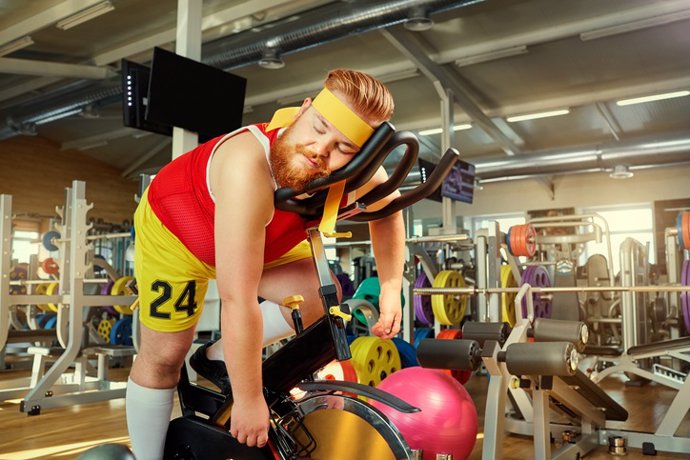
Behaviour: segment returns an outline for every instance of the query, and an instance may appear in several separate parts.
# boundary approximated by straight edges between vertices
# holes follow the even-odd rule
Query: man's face
[[[270,158],[272,170],[276,180],[281,187],[289,187],[297,191],[303,191],[307,183],[317,178],[329,175],[334,171],[346,165],[360,149],[350,141],[316,110],[309,106],[297,119],[272,145]]]

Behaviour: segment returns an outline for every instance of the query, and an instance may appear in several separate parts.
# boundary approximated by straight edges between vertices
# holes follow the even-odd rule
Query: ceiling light
[[[522,55],[528,53],[527,46],[523,45],[512,47],[465,57],[455,60],[455,64],[460,67],[481,63],[513,56]]]
[[[104,1],[91,7],[82,10],[72,15],[57,22],[56,27],[62,30],[66,30],[81,24],[113,10],[114,10],[114,7],[110,1]]]
[[[633,177],[634,174],[627,165],[616,165],[610,173],[609,176],[614,179],[627,179]]]
[[[617,101],[616,104],[619,106],[624,106],[667,99],[687,96],[690,95],[690,91],[686,90],[682,90],[684,91],[679,91],[660,94],[641,97],[622,100]]]
[[[426,130],[422,130],[418,132],[419,135],[424,136],[439,134],[443,132],[443,128],[434,128]],[[472,124],[459,124],[453,126],[453,131],[467,130],[472,128]]]
[[[257,62],[259,66],[265,69],[275,70],[283,68],[285,65],[285,63],[280,56],[277,50],[272,48],[268,48],[263,51],[261,59]]]
[[[561,109],[563,110],[558,110],[542,112],[508,117],[505,119],[509,122],[516,122],[529,120],[550,117],[556,116],[565,115],[570,113],[569,109]]]
[[[7,43],[0,48],[0,56],[4,56],[34,44],[34,42],[29,35],[23,37]]]
[[[667,24],[683,20],[690,18],[690,10],[684,10],[639,20],[586,32],[580,34],[580,40],[586,41],[635,31],[643,29]]]
[[[429,30],[433,27],[434,23],[432,19],[431,19],[427,10],[421,7],[415,7],[410,10],[408,17],[404,24],[405,28],[411,31],[417,32]]]

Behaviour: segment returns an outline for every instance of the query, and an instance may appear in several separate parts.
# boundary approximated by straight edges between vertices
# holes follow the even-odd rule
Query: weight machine
[[[0,400],[24,398],[20,404],[20,410],[30,415],[39,415],[42,409],[106,400],[124,397],[126,382],[110,382],[107,377],[109,359],[134,355],[133,347],[102,345],[91,346],[89,329],[85,322],[84,313],[89,308],[115,304],[130,305],[137,299],[132,295],[99,295],[85,287],[93,280],[87,278],[93,267],[87,263],[87,255],[91,249],[86,236],[91,225],[87,225],[87,213],[94,206],[86,202],[84,181],[73,181],[72,187],[65,190],[65,206],[62,211],[62,224],[58,226],[59,233],[68,237],[57,242],[60,250],[59,265],[62,271],[58,293],[49,294],[10,294],[9,260],[4,257],[0,263],[0,343],[4,344],[11,337],[33,334],[37,331],[9,331],[10,305],[28,305],[51,303],[58,305],[56,331],[48,331],[42,334],[53,336],[62,347],[38,346],[29,347],[28,352],[34,355],[31,378],[3,382],[3,387],[0,391]],[[0,212],[2,216],[0,223],[0,234],[3,254],[10,254],[11,228],[11,197],[3,194],[0,198]],[[90,357],[97,359],[97,368],[91,370]],[[74,367],[74,372],[66,373],[68,367]],[[46,363],[54,361],[46,371]],[[95,370],[96,376],[88,375]],[[21,337],[27,340],[31,337]]]

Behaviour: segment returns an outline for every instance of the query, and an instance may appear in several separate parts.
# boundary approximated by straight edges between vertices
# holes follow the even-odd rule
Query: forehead
[[[309,112],[311,112],[315,122],[319,124],[327,129],[337,136],[338,140],[351,146],[354,148],[357,148],[342,132],[337,129],[333,123],[329,121],[326,117],[313,107],[309,107]]]

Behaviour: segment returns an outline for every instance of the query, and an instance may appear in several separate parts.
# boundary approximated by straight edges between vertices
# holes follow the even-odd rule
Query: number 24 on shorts
[[[165,303],[172,299],[172,287],[170,283],[162,280],[155,280],[151,286],[152,290],[161,293],[150,305],[150,315],[157,318],[170,319],[170,313],[162,312],[158,310]],[[175,311],[186,311],[188,316],[192,316],[197,308],[197,304],[195,299],[196,289],[196,282],[192,280],[188,281],[182,292],[176,300],[174,305]]]

